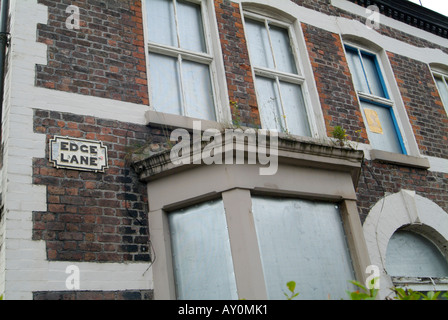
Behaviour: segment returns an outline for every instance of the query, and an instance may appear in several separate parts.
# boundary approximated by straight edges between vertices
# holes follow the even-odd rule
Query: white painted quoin
[[[154,263],[135,262],[54,261],[47,258],[46,241],[33,239],[33,212],[46,211],[48,198],[46,186],[33,184],[33,159],[46,158],[48,147],[46,134],[34,132],[34,109],[72,114],[144,126],[148,124],[171,128],[193,129],[193,119],[163,112],[152,106],[61,91],[36,86],[36,65],[47,65],[48,45],[36,41],[37,24],[48,24],[48,8],[36,0],[10,0],[10,25],[11,43],[7,50],[7,64],[1,138],[3,161],[0,171],[1,210],[0,225],[0,293],[8,300],[31,300],[35,292],[53,292],[74,291],[66,286],[71,265],[79,268],[79,291],[100,291],[153,290],[156,299],[176,299],[176,291],[169,236],[168,213],[219,197],[223,199],[229,231],[229,241],[235,272],[236,297],[248,299],[266,299],[269,295],[264,283],[263,268],[251,209],[252,199],[260,196],[295,197],[340,204],[343,223],[355,277],[362,282],[369,274],[363,272],[369,264],[377,265],[381,272],[381,299],[389,294],[386,287],[394,284],[387,274],[385,256],[389,239],[396,230],[406,226],[417,232],[419,226],[424,225],[421,233],[436,245],[447,260],[447,210],[419,194],[419,189],[386,193],[372,207],[363,225],[359,221],[356,190],[364,161],[378,161],[402,167],[417,168],[440,176],[440,188],[447,190],[448,157],[425,156],[419,147],[394,70],[386,51],[436,67],[439,73],[448,69],[447,39],[380,14],[380,24],[445,48],[445,50],[424,47],[387,36],[369,28],[358,20],[328,15],[287,0],[242,0],[228,1],[243,11],[247,9],[252,16],[275,10],[275,19],[284,18],[283,22],[296,35],[293,44],[306,86],[305,96],[312,129],[312,137],[295,139],[302,143],[297,149],[288,144],[288,133],[279,134],[284,148],[280,150],[281,173],[274,177],[260,177],[254,167],[208,167],[172,169],[160,156],[140,174],[143,180],[148,183],[149,225],[157,259]],[[342,43],[353,43],[376,54],[394,104],[398,126],[408,155],[386,154],[373,149],[370,144],[350,142],[351,148],[334,150],[334,142],[327,131],[318,88],[313,78],[313,67],[301,24],[305,24],[338,35]],[[207,12],[213,12],[206,23],[209,38],[215,56],[212,75],[217,87],[214,98],[221,111],[219,120],[230,122],[231,113],[226,108],[228,99],[222,50],[213,7],[214,1],[208,0]],[[345,0],[331,0],[329,5],[358,16],[366,17],[366,8]],[[203,121],[203,128],[222,128],[220,121]],[[195,58],[209,63],[210,58],[199,55]],[[155,167],[160,174],[147,174]],[[183,178],[199,186],[192,188]],[[158,51],[169,52],[162,46],[157,46]],[[252,273],[245,269],[248,264],[251,268]],[[175,195],[168,197],[172,189]],[[80,11],[81,22],[84,12]]]
[[[38,23],[47,23],[47,7],[34,0],[18,0],[10,3],[12,40],[9,49],[8,71],[5,83],[5,101],[3,115],[3,127],[2,140],[4,144],[4,152],[3,167],[1,171],[1,180],[3,215],[1,222],[0,281],[0,292],[4,293],[4,298],[13,300],[32,299],[34,291],[66,291],[67,267],[71,265],[79,266],[80,273],[80,290],[103,290],[107,291],[135,289],[147,290],[152,288],[152,273],[148,271],[148,263],[89,263],[49,262],[46,257],[45,241],[32,241],[32,230],[33,226],[32,211],[45,211],[47,207],[47,197],[45,187],[32,184],[32,158],[44,158],[46,147],[45,135],[33,133],[33,108],[73,113],[143,124],[145,108],[140,105],[133,113],[129,112],[130,104],[115,101],[39,88],[34,85],[36,64],[46,64],[47,54],[47,46],[36,41],[36,29]]]

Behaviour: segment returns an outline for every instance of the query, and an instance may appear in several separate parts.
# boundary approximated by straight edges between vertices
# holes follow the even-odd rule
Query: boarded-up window
[[[269,299],[285,299],[286,282],[293,281],[297,283],[298,299],[335,299],[346,298],[346,290],[351,290],[353,286],[347,281],[355,279],[352,265],[338,206],[334,204],[292,199],[270,198],[253,197],[253,212],[268,295]]]
[[[224,207],[222,200],[216,200],[173,212],[168,215],[172,246],[173,264],[177,295],[177,299],[205,300],[212,299],[224,300],[238,299],[234,272]]]

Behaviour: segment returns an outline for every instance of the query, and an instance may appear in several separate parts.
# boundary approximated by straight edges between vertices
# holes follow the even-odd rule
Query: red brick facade
[[[324,115],[325,124],[329,137],[335,126],[342,126],[346,131],[347,139],[364,143],[368,143],[367,133],[363,121],[348,65],[341,40],[339,35],[328,32],[306,24],[302,24],[302,28],[304,33],[310,59],[313,70],[321,104]]]
[[[47,211],[33,213],[33,240],[45,240],[48,260],[57,261],[114,262],[151,261],[148,228],[146,185],[140,182],[126,159],[134,146],[140,146],[154,140],[158,149],[166,138],[159,129],[95,117],[42,110],[34,110],[34,132],[46,135],[47,141],[56,135],[102,141],[108,147],[109,167],[104,174],[57,169],[50,164],[47,157],[33,160],[33,183],[47,187]],[[38,0],[49,8],[48,24],[38,24],[38,42],[48,45],[48,65],[36,65],[36,86],[61,91],[128,102],[140,105],[149,105],[147,76],[141,0],[105,1],[80,0],[73,3],[80,6],[82,17],[81,30],[67,30],[63,25],[67,16],[64,0]],[[369,142],[340,35],[301,22],[328,137],[336,126],[344,127],[349,140],[367,144]],[[419,149],[423,155],[448,159],[448,119],[428,65],[391,52],[387,52]],[[215,0],[215,9],[229,97],[234,123],[237,117],[239,124],[254,127],[261,127],[253,75],[245,35],[240,5],[227,0]],[[434,202],[448,212],[448,174],[373,161],[364,161],[357,191],[361,220],[364,220],[372,206],[388,193],[394,193],[404,189],[411,189]],[[439,48],[448,54],[448,49],[382,25],[380,33],[419,47]],[[296,4],[331,15],[363,19],[333,7],[328,1],[292,0]],[[118,297],[116,292],[99,292],[97,297]],[[142,298],[149,294],[131,293],[127,297]],[[45,297],[45,293],[35,293],[35,299]],[[56,298],[65,296],[61,293],[54,293]],[[77,298],[69,293],[66,299]]]
[[[108,148],[109,167],[105,174],[62,169],[56,169],[49,163],[48,158],[34,159],[33,180],[35,184],[47,186],[47,212],[34,212],[33,219],[34,223],[33,240],[46,240],[48,260],[73,261],[120,262],[131,261],[150,261],[148,230],[146,185],[139,182],[126,160],[133,147],[145,143],[149,131],[147,127],[79,115],[35,110],[34,128],[36,133],[46,134],[47,140],[56,135],[102,141]]]
[[[435,157],[448,158],[448,119],[428,65],[418,61],[389,52],[388,55],[395,74],[396,80],[401,92],[415,136],[422,154]]]
[[[238,4],[222,0],[217,0],[215,4],[218,26],[224,61],[231,110],[233,116],[240,119],[240,124],[252,127],[260,127],[260,121],[253,78],[247,45],[245,38],[241,13]]]
[[[144,43],[141,0],[113,1],[76,1],[76,5],[80,8],[80,30],[70,30],[66,28],[65,23],[68,16],[65,11],[67,6],[64,1],[50,0],[38,0],[44,5],[48,6],[49,14],[48,24],[38,24],[38,41],[48,45],[48,65],[36,65],[36,85],[40,87],[129,102],[149,105]]]

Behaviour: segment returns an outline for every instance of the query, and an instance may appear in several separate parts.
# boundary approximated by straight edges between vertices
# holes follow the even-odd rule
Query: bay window
[[[346,241],[338,204],[295,199],[279,198],[253,197],[253,212],[268,295],[269,299],[283,299],[284,284],[290,281],[296,281],[301,299],[340,299],[346,297],[346,291],[353,288],[348,281],[355,278],[350,255]]]
[[[370,263],[364,241],[356,201],[354,182],[358,177],[363,157],[363,151],[349,150],[341,154],[339,149],[321,145],[290,145],[289,140],[279,139],[279,168],[276,174],[271,176],[268,183],[264,177],[259,175],[260,164],[231,164],[190,166],[184,165],[173,167],[167,162],[168,152],[154,155],[137,163],[135,167],[142,181],[148,181],[149,221],[151,240],[156,256],[153,267],[155,299],[285,299],[283,292],[287,290],[286,282],[296,281],[299,299],[335,299],[346,298],[346,290],[352,290],[349,280],[365,281],[365,269]]]
[[[173,256],[173,265],[178,299],[194,299],[198,300],[221,299],[229,300],[238,298],[234,273],[225,213],[222,200],[215,200],[172,212],[168,216],[169,221]]]

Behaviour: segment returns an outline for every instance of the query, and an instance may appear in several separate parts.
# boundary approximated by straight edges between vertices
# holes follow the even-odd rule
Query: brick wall
[[[346,130],[348,139],[362,143],[368,143],[367,133],[363,121],[358,101],[353,84],[348,64],[345,55],[342,42],[339,35],[331,33],[321,29],[303,23],[302,26],[311,63],[313,70],[328,135],[330,136],[335,126],[340,126]]]
[[[435,84],[430,70],[427,64],[396,54],[388,52],[389,57],[397,83],[399,87],[419,148],[422,154],[437,157],[448,159],[448,118]]]
[[[227,0],[216,0],[215,4],[218,26],[226,73],[230,106],[234,120],[238,119],[239,124],[252,127],[261,127],[251,66],[243,27],[243,23],[239,5]]]
[[[132,150],[145,143],[150,132],[148,127],[85,116],[41,110],[35,110],[34,123],[34,132],[47,135],[47,157],[33,160],[33,184],[47,186],[47,212],[33,212],[33,240],[46,240],[47,256],[48,260],[110,262],[141,261],[150,261],[148,228],[146,184],[140,182],[125,160]],[[48,161],[48,141],[55,135],[65,136],[102,141],[108,148],[109,167],[104,174],[54,168]]]
[[[357,192],[358,204],[361,220],[363,223],[370,210],[380,199],[388,194],[396,193],[403,189],[414,190],[418,194],[433,201],[448,213],[448,195],[447,191],[448,185],[448,174],[420,169],[394,165],[373,161],[364,161]]]
[[[149,104],[143,31],[141,0],[112,0],[108,1],[86,0],[79,0],[75,2],[69,2],[62,0],[39,0],[38,2],[47,6],[49,14],[47,24],[39,24],[37,32],[38,41],[48,45],[48,65],[36,65],[36,85],[41,87],[147,105]],[[69,15],[65,11],[69,4],[77,5],[80,9],[80,30],[67,30],[65,23]]]

